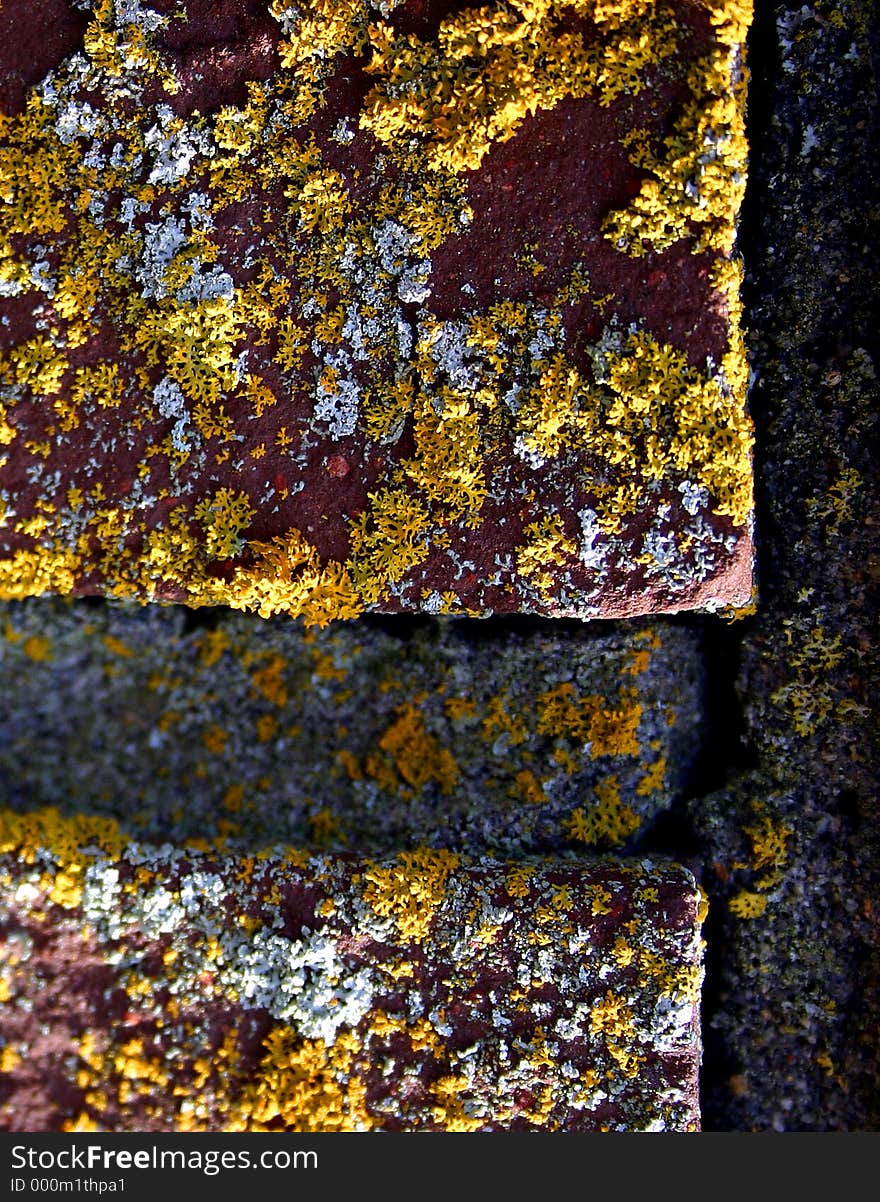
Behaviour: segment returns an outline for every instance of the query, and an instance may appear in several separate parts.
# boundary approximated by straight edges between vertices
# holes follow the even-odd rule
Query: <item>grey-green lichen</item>
[[[539,627],[517,633],[501,626],[477,632],[459,620],[441,617],[381,626],[346,623],[318,633],[281,618],[265,621],[219,610],[214,624],[189,627],[186,609],[47,600],[5,604],[0,611],[0,802],[17,808],[46,805],[113,816],[140,839],[202,840],[204,845],[244,849],[284,840],[376,853],[419,844],[520,855],[532,851],[616,848],[631,841],[680,795],[698,742],[703,718],[699,636],[666,621],[585,632]]]
[[[875,283],[878,210],[864,171],[871,158],[866,132],[877,120],[878,94],[870,56],[878,34],[877,8],[860,0],[782,6],[759,16],[753,39],[766,55],[749,103],[753,120],[752,199],[742,227],[749,265],[746,291],[755,382],[752,399],[759,439],[758,505],[760,592],[755,614],[739,624],[739,696],[752,770],[723,790],[690,803],[712,906],[709,942],[718,948],[707,1032],[704,1121],[709,1128],[732,1130],[874,1130],[880,1124],[876,1033],[880,1004],[876,903],[880,854],[876,712],[879,501],[871,449],[878,439]]]

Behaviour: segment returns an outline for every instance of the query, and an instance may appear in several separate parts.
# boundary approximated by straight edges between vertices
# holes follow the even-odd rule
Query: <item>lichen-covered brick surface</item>
[[[375,648],[381,679],[406,681],[412,722],[457,756],[484,757],[488,806],[503,814],[501,791],[513,767],[566,782],[558,798],[589,815],[601,776],[614,773],[640,824],[612,852],[659,860],[670,855],[690,869],[708,896],[702,1018],[701,1127],[713,1131],[859,1131],[880,1129],[880,941],[876,914],[880,867],[877,722],[878,498],[873,449],[877,442],[876,167],[878,10],[869,0],[779,1],[758,6],[749,44],[749,189],[738,235],[747,269],[743,300],[753,382],[749,401],[756,432],[756,537],[760,590],[740,611],[611,624],[546,621],[372,618],[280,635],[284,618],[99,602],[21,599],[3,609],[1,756],[11,877],[32,873],[38,893],[21,896],[11,958],[18,958],[15,1008],[0,1008],[0,1097],[17,1097],[7,1120],[22,1127],[36,1115],[86,1116],[64,1061],[85,1073],[76,1090],[107,1090],[130,1099],[155,1069],[154,1045],[83,1041],[142,1021],[129,991],[153,1005],[151,986],[117,985],[133,963],[108,964],[99,933],[83,934],[77,876],[59,875],[58,830],[77,815],[112,819],[138,840],[150,829],[150,808],[173,794],[164,782],[152,790],[138,762],[158,716],[187,698],[186,722],[171,720],[163,747],[170,776],[190,774],[188,790],[167,830],[163,864],[216,865],[255,854],[246,843],[266,835],[246,812],[218,811],[236,763],[223,748],[259,746],[247,769],[276,754],[272,716],[286,723],[298,688],[305,686],[305,706],[371,708],[383,697],[358,676],[354,643]],[[638,688],[640,758],[597,756],[568,729],[545,744],[492,734],[489,700],[507,690],[503,712],[536,731],[533,702],[571,661],[569,719],[593,696],[621,714],[617,737],[627,730],[620,690]],[[447,801],[436,779],[416,785],[399,774],[404,739],[375,750],[396,722],[392,693],[372,724],[360,717],[361,757],[388,755],[398,795],[364,773],[361,799],[377,784],[376,801],[363,815],[428,813],[435,789],[437,830]],[[0,58],[0,89],[21,106],[26,89],[81,44],[91,14],[72,8],[33,49],[30,74]],[[287,1098],[294,1078],[306,1104],[329,1079],[325,1061],[292,1051],[272,1080]],[[344,847],[315,796],[298,810],[287,795],[296,838],[323,852]],[[473,726],[438,727],[442,663],[478,711]],[[271,1025],[237,1034],[242,1075],[259,1084]],[[654,737],[671,740],[650,751],[666,758],[663,791],[632,796]],[[570,839],[554,855],[556,870],[590,872],[586,856],[610,842]],[[483,843],[431,848],[467,857],[491,846],[474,789],[467,837]],[[184,846],[174,830],[192,796],[207,846]],[[65,813],[28,829],[37,858],[26,864],[19,824],[50,803]],[[321,646],[363,701],[343,700],[344,683],[322,676]],[[387,865],[416,846],[378,845],[359,856]],[[375,832],[369,820],[344,827],[350,853]],[[536,862],[511,842],[503,851],[504,873]],[[341,805],[343,775],[328,771],[325,794]],[[245,658],[262,641],[288,663]],[[676,725],[653,733],[658,707],[676,712]],[[98,845],[94,826],[91,859],[129,854]],[[535,816],[527,789],[511,805]],[[519,662],[536,676],[530,687],[516,673]],[[228,1005],[193,1018],[208,1025]],[[649,626],[660,647],[638,642]],[[240,79],[225,57],[231,87]],[[57,760],[74,766],[69,782]]]
[[[701,641],[698,633],[656,622],[591,631],[542,625],[515,631],[452,619],[343,623],[319,632],[282,618],[263,621],[227,610],[214,615],[215,625],[188,627],[183,607],[86,606],[60,599],[0,604],[0,803],[21,810],[49,805],[113,817],[140,840],[199,840],[206,846],[241,850],[283,840],[376,854],[420,845],[508,855],[625,847],[684,793],[703,730]]]
[[[759,594],[755,614],[739,625],[733,670],[741,745],[722,786],[690,804],[702,865],[693,865],[711,894],[709,945],[714,947],[703,1099],[705,1124],[716,1129],[827,1131],[880,1130],[880,942],[877,919],[880,854],[877,615],[880,610],[877,335],[878,178],[873,133],[880,121],[878,78],[880,12],[869,0],[776,4],[756,9],[750,110],[756,117],[750,141],[752,198],[742,220],[749,274],[746,296],[755,386],[750,397],[758,432]]]
[[[314,625],[372,610],[601,616],[712,607],[748,601],[751,584],[752,468],[735,230],[746,177],[744,44],[750,0],[504,0],[472,9],[442,0],[311,0],[307,3],[104,0],[3,3],[0,69],[0,596],[81,592],[302,615]]]
[[[378,860],[284,850],[237,858],[126,843],[112,822],[40,811],[23,818],[5,817],[0,828],[2,1047],[0,1126],[19,1130],[496,1131],[694,1130],[699,1126],[698,1071],[703,898],[686,869],[645,861],[506,865],[425,848]]]

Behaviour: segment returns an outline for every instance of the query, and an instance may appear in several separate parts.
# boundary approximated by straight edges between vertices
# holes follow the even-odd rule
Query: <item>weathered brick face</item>
[[[49,71],[0,123],[0,168],[7,196],[0,215],[0,284],[8,309],[0,334],[0,493],[6,518],[0,534],[0,596],[80,592],[299,614],[315,625],[369,611],[483,614],[525,612],[583,617],[703,608],[748,600],[751,575],[751,426],[747,417],[735,226],[745,180],[743,45],[749,10],[736,0],[607,6],[573,0],[468,8],[398,4],[157,5],[95,1],[73,46],[61,40]],[[10,45],[25,53],[36,16],[16,7],[8,20]]]
[[[4,817],[0,842],[3,1020],[2,1125],[15,1130],[501,1131],[690,1130],[698,1128],[699,994],[702,979],[701,894],[686,869],[647,861],[507,864],[424,848],[380,860],[287,851],[239,858],[122,843],[114,823],[41,811],[23,818]]]

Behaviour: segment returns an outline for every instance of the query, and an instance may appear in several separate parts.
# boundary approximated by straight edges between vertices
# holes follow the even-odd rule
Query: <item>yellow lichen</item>
[[[732,912],[739,917],[748,919],[757,918],[763,915],[769,902],[766,894],[746,890],[742,890],[729,900],[729,907]]]
[[[403,464],[404,471],[429,501],[442,507],[449,521],[464,517],[467,525],[479,525],[479,513],[487,493],[485,468],[481,461],[481,447],[478,412],[473,407],[470,399],[442,386],[431,398],[421,393],[413,401],[415,456]]]
[[[411,569],[423,561],[428,553],[427,538],[431,529],[429,512],[423,504],[400,488],[385,488],[369,496],[370,506],[351,526],[352,552],[350,563],[351,579],[366,603],[373,603],[384,595],[386,585],[397,582]]]
[[[331,1045],[320,1039],[306,1039],[290,1028],[276,1025],[264,1040],[265,1051],[258,1067],[224,1117],[224,1129],[232,1131],[273,1131],[315,1132],[369,1130],[374,1125],[366,1105],[366,1086],[353,1069],[355,1055],[360,1049],[360,1039],[352,1032],[341,1032]]]
[[[625,1078],[635,1077],[645,1056],[634,1046],[637,1032],[634,1017],[625,999],[608,990],[605,997],[595,1002],[590,1012],[590,1033],[604,1037],[609,1053]]]
[[[361,599],[346,568],[332,560],[323,566],[316,549],[295,529],[269,543],[257,541],[250,543],[248,550],[257,557],[251,567],[237,567],[229,588],[215,591],[218,604],[223,597],[235,608],[256,610],[263,618],[282,612],[294,617],[302,617],[308,625],[324,626],[333,619],[355,617],[362,611]],[[206,604],[211,593],[206,586]]]
[[[36,662],[44,662],[51,659],[52,641],[45,636],[33,635],[26,638],[22,643],[22,649],[29,658]]]
[[[595,802],[590,808],[576,807],[564,824],[569,837],[591,846],[602,845],[616,846],[624,842],[640,826],[640,819],[633,809],[621,800],[619,779],[614,775],[604,778],[595,788]]]
[[[562,516],[554,513],[526,526],[524,530],[525,541],[517,548],[517,567],[522,576],[531,581],[540,592],[548,592],[555,582],[549,568],[565,565],[570,558],[577,556],[577,546],[566,533]]]
[[[364,883],[362,893],[364,900],[378,916],[393,918],[400,939],[404,942],[422,942],[428,938],[432,922],[444,899],[447,879],[459,863],[459,856],[449,851],[420,848],[413,851],[401,853],[393,863],[384,865],[369,862],[363,874]]]
[[[597,395],[585,384],[576,368],[568,362],[562,352],[557,352],[543,367],[537,384],[525,392],[516,415],[518,432],[525,450],[543,460],[551,460],[576,439],[583,446],[593,435],[598,415]]]
[[[25,863],[33,863],[39,851],[43,849],[53,856],[61,872],[79,874],[94,858],[85,849],[95,849],[111,858],[118,858],[128,841],[114,821],[96,816],[80,815],[64,819],[57,809],[49,808],[19,815],[7,810],[0,811],[0,854],[15,854]],[[62,890],[67,897],[71,896],[64,885]]]
[[[682,475],[707,488],[717,514],[729,516],[737,526],[746,524],[753,507],[751,459],[753,440],[752,424],[744,410],[739,388],[732,389],[727,379],[701,373],[689,365],[684,354],[642,332],[628,334],[620,350],[607,353],[602,381],[612,394],[604,414],[608,430],[617,445],[617,452],[608,451],[609,458],[623,462],[628,455],[640,460],[648,479],[659,480]],[[611,531],[619,524],[615,510],[606,505],[600,507],[600,520]],[[645,440],[641,457],[636,453],[639,438]]]
[[[441,746],[436,738],[426,728],[423,716],[415,704],[408,702],[399,708],[396,720],[379,739],[379,747],[392,758],[396,771],[404,781],[418,789],[423,789],[429,782],[436,782],[441,792],[447,796],[451,793],[459,777],[458,765],[448,749]]]
[[[676,50],[675,24],[669,12],[632,0],[613,6],[586,0],[503,0],[489,8],[469,8],[442,19],[435,43],[395,32],[390,25],[378,21],[368,28],[372,58],[367,69],[379,80],[367,97],[360,124],[382,142],[407,149],[417,138],[430,170],[457,172],[478,169],[491,145],[511,139],[528,116],[555,106],[563,99],[596,93],[604,105],[625,91],[637,94],[646,84],[646,72]],[[582,28],[565,26],[566,17],[593,17],[592,37],[585,36]]]
[[[664,138],[662,150],[652,148],[646,136],[630,138],[633,162],[648,174],[638,194],[625,209],[610,213],[603,226],[604,235],[630,254],[640,256],[651,250],[662,251],[687,235],[696,234],[693,250],[717,249],[728,255],[732,251],[737,219],[745,189],[747,161],[744,106],[746,78],[738,63],[752,11],[751,0],[722,0],[709,15],[720,38],[715,49],[692,67],[687,80],[691,95],[673,132]]]

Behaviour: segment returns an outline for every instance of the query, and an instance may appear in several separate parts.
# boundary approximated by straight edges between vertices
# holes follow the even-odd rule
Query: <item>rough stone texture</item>
[[[285,619],[262,621],[228,611],[215,613],[213,625],[192,625],[192,615],[180,607],[103,606],[47,600],[0,604],[0,803],[18,810],[43,806],[112,816],[138,838],[152,841],[201,839],[208,845],[247,850],[286,839],[376,855],[421,844],[515,856],[588,846],[601,850],[626,845],[684,792],[702,737],[703,682],[699,635],[666,622],[584,630],[568,624],[476,624],[454,618],[341,623],[318,633]]]
[[[702,898],[691,875],[681,867],[645,862],[505,866],[425,849],[378,861],[286,851],[263,857],[225,857],[129,843],[123,854],[114,824],[43,813],[5,820],[0,834],[2,1041],[0,1128],[19,1130],[580,1131],[697,1130]]]
[[[757,17],[752,52],[750,197],[742,223],[749,274],[746,301],[755,382],[751,401],[757,428],[759,595],[755,615],[735,627],[740,747],[734,748],[732,784],[691,804],[701,862],[691,861],[712,896],[704,1123],[710,1128],[821,1131],[878,1129],[878,879],[877,611],[880,576],[876,455],[878,414],[876,253],[880,207],[874,136],[878,123],[880,27],[875,4],[848,2],[768,5]]]
[[[370,611],[594,617],[715,608],[748,600],[751,584],[752,469],[734,229],[745,184],[743,44],[750,14],[749,0],[499,1],[478,11],[453,3],[312,0],[301,7],[251,2],[86,0],[34,54],[34,38],[59,5],[3,7],[7,57],[33,63],[25,75],[8,67],[0,123],[0,597],[79,592],[300,615],[317,624]]]
[[[702,1121],[704,1130],[880,1130],[877,1029],[880,1024],[880,965],[876,913],[880,856],[876,725],[878,573],[876,471],[870,454],[876,441],[876,248],[879,206],[872,132],[877,126],[878,16],[868,0],[839,3],[761,5],[750,45],[751,182],[740,239],[748,267],[746,320],[755,376],[751,402],[756,424],[760,588],[754,613],[728,625],[720,617],[688,618],[676,626],[699,636],[705,668],[701,746],[683,787],[688,796],[647,827],[637,846],[641,854],[663,850],[690,866],[710,896],[703,1015]],[[98,971],[84,953],[82,972]]]

